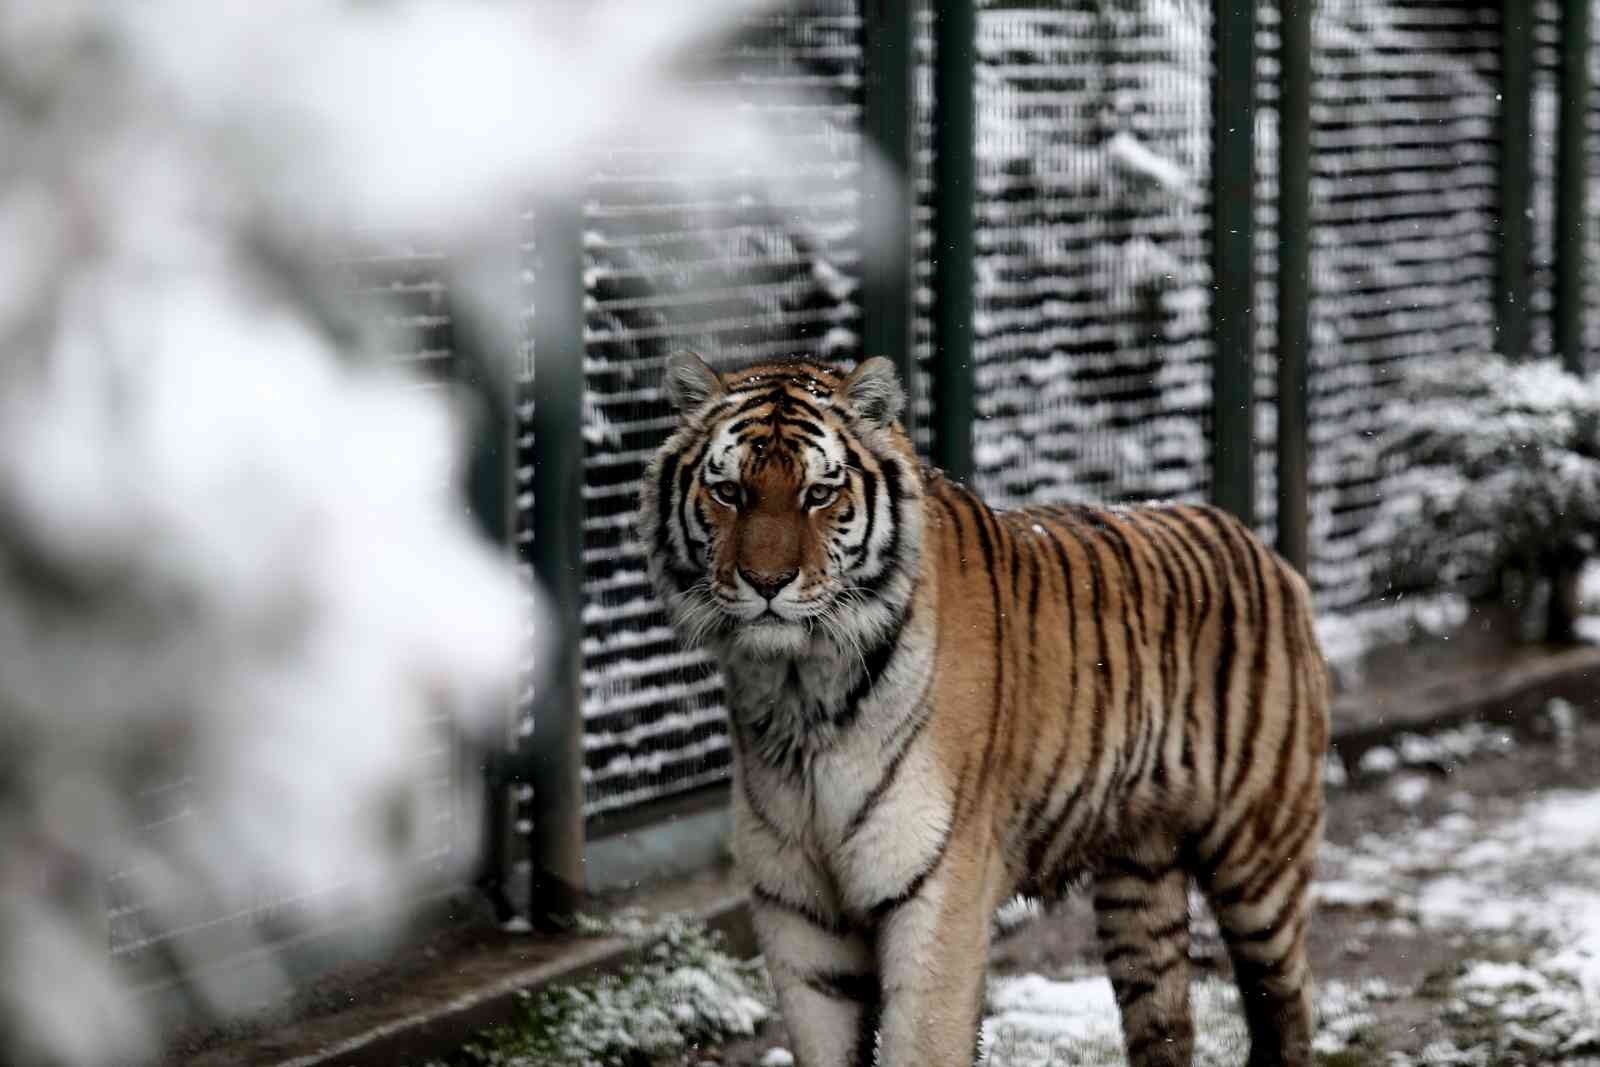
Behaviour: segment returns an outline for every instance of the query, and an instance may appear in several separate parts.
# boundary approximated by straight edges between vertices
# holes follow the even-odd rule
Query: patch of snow
[[[1456,811],[1431,824],[1395,837],[1368,836],[1351,849],[1330,849],[1324,861],[1333,874],[1317,886],[1317,896],[1326,908],[1382,901],[1415,930],[1492,950],[1494,959],[1471,959],[1447,979],[1447,996],[1440,1015],[1452,1029],[1451,1039],[1433,1043],[1415,1057],[1394,1061],[1401,1067],[1414,1063],[1489,1064],[1546,1062],[1575,1053],[1600,1051],[1594,1019],[1600,1019],[1600,791],[1555,793],[1518,804],[1485,800],[1474,806],[1475,816]],[[1362,937],[1379,935],[1376,925]]]
[[[1185,199],[1198,199],[1198,177],[1181,164],[1158,153],[1129,131],[1123,130],[1114,134],[1106,144],[1106,150],[1114,166],[1123,172],[1149,179],[1168,192]]]
[[[1382,599],[1357,611],[1321,614],[1316,621],[1318,639],[1331,669],[1346,683],[1353,684],[1361,679],[1361,658],[1376,648],[1406,643],[1419,635],[1445,636],[1463,624],[1470,614],[1470,605],[1465,597],[1452,593],[1433,595]]]
[[[1343,788],[1348,782],[1348,774],[1343,759],[1336,754],[1330,753],[1326,759],[1324,771],[1324,785],[1328,788]]]
[[[760,1062],[761,1067],[793,1067],[795,1060],[794,1055],[785,1047],[775,1047],[770,1049],[761,1057]]]
[[[1358,768],[1363,774],[1376,775],[1391,773],[1400,766],[1399,756],[1391,748],[1384,746],[1376,746],[1363,754],[1358,764]]]
[[[988,995],[989,1014],[982,1027],[984,1062],[993,1067],[1056,1067],[1067,1064],[1125,1065],[1120,1019],[1109,981],[1102,976],[1053,979],[1034,974],[990,980]],[[1234,985],[1207,977],[1190,986],[1196,1037],[1194,1062],[1197,1067],[1229,1067],[1240,1062],[1249,1044]],[[1316,1050],[1323,1054],[1337,1054],[1361,1042],[1377,1020],[1370,1006],[1394,996],[1396,992],[1384,982],[1347,983],[1332,981],[1318,985]]]
[[[1312,892],[1319,907],[1340,910],[1362,911],[1383,909],[1392,907],[1395,894],[1386,887],[1355,881],[1339,880],[1317,881]]]
[[[1416,807],[1426,796],[1431,788],[1431,781],[1421,774],[1405,774],[1398,777],[1389,785],[1388,792],[1392,799],[1401,806],[1407,808]]]

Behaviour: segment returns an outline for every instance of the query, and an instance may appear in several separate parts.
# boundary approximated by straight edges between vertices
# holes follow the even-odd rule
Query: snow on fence
[[[1409,370],[1436,358],[1494,351],[1497,193],[1498,9],[1491,6],[1407,2],[1325,4],[1314,17],[1311,470],[1311,577],[1324,610],[1353,609],[1385,593],[1386,535],[1373,521],[1389,474],[1405,459],[1385,454],[1385,402],[1396,395]]]
[[[975,325],[978,424],[974,427],[977,480],[988,500],[1008,505],[1062,499],[1205,498],[1210,481],[1206,422],[1211,396],[1209,313],[1210,20],[1208,6],[1171,0],[1104,5],[995,5],[982,11],[978,27],[978,316]]]

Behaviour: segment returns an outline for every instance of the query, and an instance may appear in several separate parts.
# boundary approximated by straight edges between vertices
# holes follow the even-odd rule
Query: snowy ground
[[[1355,786],[1334,790],[1311,946],[1318,979],[1318,1053],[1324,1067],[1440,1065],[1600,1064],[1600,724],[1569,725],[1551,743],[1445,743],[1433,745],[1428,759],[1410,759],[1400,752],[1388,767],[1363,767]],[[991,1064],[1012,1067],[1121,1064],[1120,1037],[1110,990],[1094,961],[1086,907],[1072,901],[1048,915],[1024,922],[999,941],[993,956],[985,1028]],[[1214,925],[1201,913],[1196,924],[1194,999],[1199,1035],[1196,1063],[1204,1066],[1243,1063],[1245,1041]],[[784,1063],[782,1024],[770,1023],[757,1038],[661,1060],[674,1067]],[[1414,740],[1410,756],[1429,748]]]

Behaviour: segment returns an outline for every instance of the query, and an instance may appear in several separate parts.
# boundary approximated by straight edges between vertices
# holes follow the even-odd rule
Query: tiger
[[[733,768],[733,855],[748,890],[752,921],[800,1067],[941,1067],[978,1062],[993,913],[1017,894],[1047,902],[1090,884],[1097,933],[1132,1067],[1190,1064],[1195,1037],[1189,1002],[1190,882],[1207,900],[1225,941],[1249,1033],[1249,1066],[1311,1064],[1312,1016],[1306,942],[1315,856],[1321,836],[1329,685],[1306,582],[1245,525],[1211,505],[989,507],[969,488],[920,463],[899,418],[906,394],[889,360],[868,358],[848,374],[808,361],[764,363],[722,375],[691,351],[668,357],[664,385],[678,425],[645,470],[638,530],[650,580],[684,642],[709,651],[723,674]]]

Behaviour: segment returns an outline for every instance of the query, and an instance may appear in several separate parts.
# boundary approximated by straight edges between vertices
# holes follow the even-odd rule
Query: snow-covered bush
[[[328,266],[359,235],[403,239],[422,231],[472,278],[514,242],[527,199],[574,196],[588,150],[610,138],[670,137],[678,150],[744,167],[768,151],[757,128],[680,78],[683,52],[752,6],[617,0],[532,5],[460,0],[309,0],[243,5],[191,0],[0,0],[0,821],[0,1062],[129,1063],[148,1049],[155,1024],[111,962],[107,926],[136,919],[201,1007],[230,1010],[271,990],[192,967],[202,949],[182,932],[246,911],[267,911],[283,933],[335,913],[382,917],[404,902],[439,813],[424,789],[441,731],[486,729],[505,707],[530,625],[511,569],[475,537],[457,488],[463,433],[439,396],[376,366],[359,330],[348,329]],[[497,305],[487,294],[458,288],[457,314]],[[237,923],[236,953],[252,949],[251,932]]]
[[[1554,579],[1547,637],[1558,640],[1570,638],[1576,574],[1583,561],[1595,551],[1600,525],[1600,381],[1568,374],[1553,359],[1514,364],[1496,356],[1442,361],[1414,374],[1403,401],[1390,407],[1391,447],[1410,460],[1389,482],[1379,521],[1389,536],[1400,581],[1457,585],[1468,579],[1515,573],[1527,584],[1540,576]]]
[[[639,1067],[687,1052],[702,1044],[751,1034],[769,1017],[774,998],[761,960],[737,960],[724,950],[720,935],[695,922],[669,917],[656,932],[660,939],[636,962],[614,974],[530,994],[520,1020],[494,1029],[466,1049],[465,1061],[485,1067]]]

